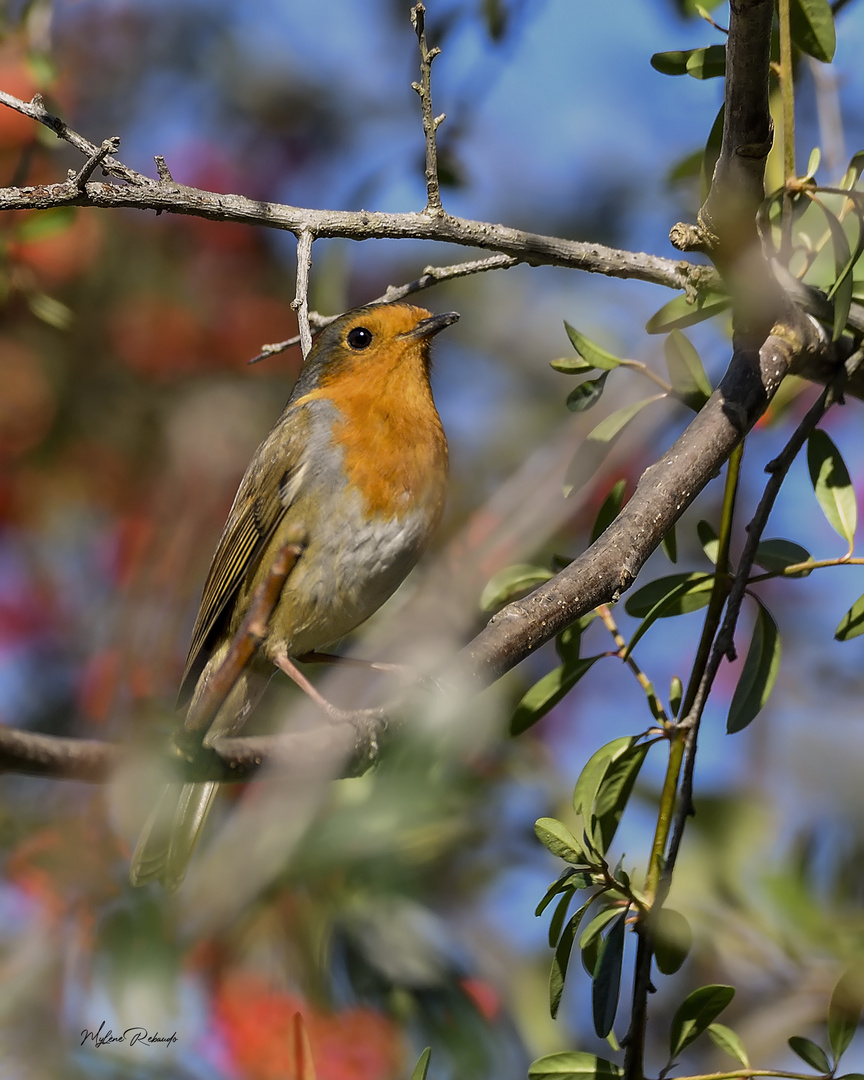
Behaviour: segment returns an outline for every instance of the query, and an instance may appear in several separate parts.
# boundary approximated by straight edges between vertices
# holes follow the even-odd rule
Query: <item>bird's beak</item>
[[[401,340],[416,340],[430,338],[458,320],[461,316],[456,312],[449,312],[439,315],[435,315],[420,321],[413,329],[400,335]]]

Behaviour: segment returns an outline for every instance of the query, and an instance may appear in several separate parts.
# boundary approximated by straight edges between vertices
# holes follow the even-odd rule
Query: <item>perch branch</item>
[[[101,163],[104,170],[127,183],[90,182],[81,191],[67,183],[0,188],[0,211],[50,208],[67,205],[147,210],[188,215],[284,230],[298,235],[307,230],[320,239],[424,239],[499,252],[534,265],[553,265],[574,268],[616,277],[643,280],[692,294],[718,281],[713,269],[692,263],[517,230],[504,225],[446,216],[433,217],[426,213],[396,213],[307,209],[193,188],[165,179],[153,180],[133,171],[109,155]],[[42,122],[89,158],[100,149],[46,112],[43,104],[27,103],[0,91],[0,103]]]

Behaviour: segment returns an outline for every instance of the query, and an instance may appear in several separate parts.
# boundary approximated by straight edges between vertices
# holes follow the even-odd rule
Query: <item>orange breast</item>
[[[323,379],[320,387],[305,397],[330,399],[341,415],[331,433],[335,446],[341,447],[347,482],[361,493],[370,514],[388,519],[425,506],[433,528],[443,508],[447,477],[447,447],[444,432],[431,394],[423,351],[412,342],[369,364],[359,361],[331,380]]]

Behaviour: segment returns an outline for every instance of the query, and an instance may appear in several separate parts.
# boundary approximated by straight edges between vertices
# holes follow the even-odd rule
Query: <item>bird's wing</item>
[[[228,619],[231,605],[244,578],[255,566],[256,560],[265,548],[302,483],[307,425],[296,410],[289,410],[295,414],[289,420],[287,411],[256,453],[242,480],[212,560],[192,634],[190,648],[181,682],[180,701],[188,699],[213,646],[215,635]],[[277,455],[278,467],[273,467],[273,457]]]

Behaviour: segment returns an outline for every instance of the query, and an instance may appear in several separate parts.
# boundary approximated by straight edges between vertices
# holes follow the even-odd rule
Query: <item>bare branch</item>
[[[774,7],[773,0],[745,0],[733,9],[727,46],[727,72],[723,134],[720,152],[710,192],[699,214],[699,226],[709,238],[712,249],[720,247],[724,262],[757,243],[755,213],[764,198],[764,169],[772,141],[772,129],[768,102],[771,29]]]
[[[380,303],[392,303],[440,282],[491,270],[508,269],[518,264],[520,260],[516,257],[504,255],[496,255],[485,259],[475,260],[444,267],[427,266],[420,277],[408,283],[398,286],[389,286],[384,294],[367,302],[371,304]],[[300,334],[284,341],[263,346],[260,352],[247,363],[252,364],[277,354],[299,343]],[[322,329],[334,321],[339,315],[323,316],[316,312],[308,312],[308,321],[315,331]]]
[[[302,230],[298,236],[296,286],[295,298],[290,306],[298,313],[299,337],[303,359],[307,358],[312,347],[312,336],[309,317],[308,295],[312,245],[315,238],[312,232],[308,230]]]
[[[798,353],[825,348],[819,333],[807,317],[790,311],[788,324],[778,324],[761,349],[736,351],[722,383],[674,445],[643,474],[632,497],[606,532],[564,570],[525,598],[508,605],[462,650],[452,668],[438,679],[451,679],[466,694],[486,687],[581,616],[603,603],[616,600],[632,583],[643,564],[672,525],[717,472],[731,452],[764,411]]]
[[[441,198],[437,154],[437,129],[445,118],[444,114],[434,117],[431,96],[431,67],[433,60],[441,53],[439,48],[428,49],[425,30],[425,5],[417,2],[411,10],[411,21],[418,39],[420,55],[421,81],[412,83],[412,87],[420,96],[423,128],[425,139],[425,177],[427,192],[427,201],[426,212],[439,217],[444,214]]]
[[[557,265],[616,277],[643,280],[692,294],[717,282],[717,275],[710,267],[639,253],[513,229],[506,226],[443,215],[437,218],[425,213],[395,213],[317,210],[249,199],[239,195],[210,192],[163,179],[155,181],[135,172],[109,156],[101,164],[104,169],[128,184],[89,183],[81,190],[70,189],[68,183],[0,189],[0,211],[50,208],[67,205],[113,208],[119,207],[196,216],[211,220],[238,222],[289,231],[297,236],[308,230],[317,238],[378,239],[425,239],[503,253],[533,265]],[[100,150],[44,109],[22,101],[0,91],[0,102],[45,124],[89,157]]]
[[[84,166],[76,173],[70,169],[69,182],[75,185],[79,191],[83,190],[87,181],[98,166],[104,163],[107,157],[119,150],[120,139],[117,135],[103,141],[102,145],[88,159]]]
[[[89,159],[100,153],[101,148],[92,143],[68,127],[63,120],[49,112],[46,108],[41,94],[34,95],[30,102],[25,102],[0,90],[0,102],[10,108],[43,124],[55,133],[57,137],[71,144]],[[153,180],[125,166],[109,154],[99,162],[105,172],[136,186],[146,186],[154,184]]]
[[[160,181],[164,182],[173,183],[173,177],[163,155],[155,155],[154,159]]]

